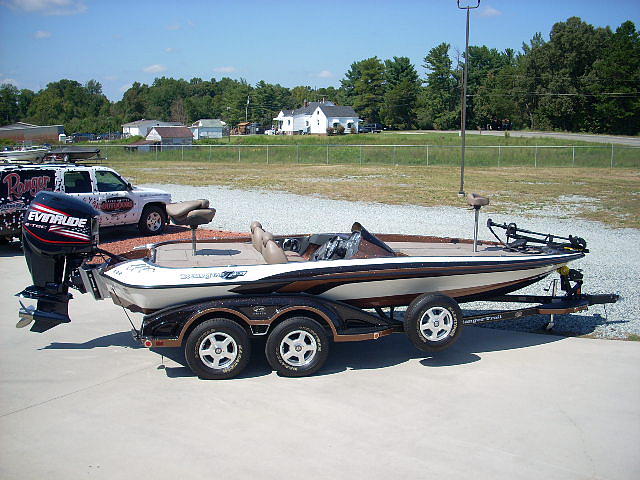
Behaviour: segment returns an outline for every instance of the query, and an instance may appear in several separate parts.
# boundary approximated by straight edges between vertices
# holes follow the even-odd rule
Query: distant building
[[[352,128],[357,132],[360,120],[354,109],[350,106],[338,106],[328,100],[324,102],[311,102],[307,103],[301,108],[293,110],[281,110],[276,118],[276,133],[290,134],[326,134],[328,127],[336,128],[341,124],[344,128],[346,133],[350,133]]]
[[[227,124],[223,121],[219,119],[200,119],[189,128],[193,134],[193,138],[196,140],[207,138],[221,138],[230,134],[227,128]]]
[[[13,124],[7,125],[0,127],[0,138],[12,140],[18,142],[38,142],[59,141],[59,135],[64,133],[64,129],[63,125],[40,126],[22,122],[18,122]]]
[[[147,141],[161,142],[163,148],[170,146],[192,145],[193,141],[193,135],[190,129],[184,126],[156,126],[151,128],[146,137]]]
[[[130,122],[122,125],[123,137],[138,136],[146,137],[152,128],[156,126],[183,126],[180,122],[167,122],[156,120],[148,120],[142,119],[136,121]]]

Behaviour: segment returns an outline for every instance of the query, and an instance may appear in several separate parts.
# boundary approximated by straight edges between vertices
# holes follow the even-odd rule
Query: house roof
[[[16,122],[16,123],[8,125],[1,126],[0,129],[4,130],[8,130],[25,129],[29,128],[58,127],[62,127],[62,125],[55,125],[41,126],[27,123],[23,122]]]
[[[166,122],[158,120],[150,120],[143,119],[123,124],[122,125],[123,127],[128,126],[136,126],[154,124],[152,125],[173,126],[181,126],[182,124],[178,122]]]
[[[219,119],[201,119],[191,125],[193,126],[191,127],[222,127],[226,126],[226,123]]]
[[[338,106],[334,105],[330,106],[324,105],[319,105],[319,107],[327,117],[357,117],[357,115],[352,106]]]
[[[193,134],[189,128],[182,126],[156,126],[151,130],[155,130],[161,138],[193,138]]]

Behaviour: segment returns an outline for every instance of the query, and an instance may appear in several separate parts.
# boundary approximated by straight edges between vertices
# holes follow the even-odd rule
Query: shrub
[[[327,127],[326,131],[329,136],[333,135],[334,134],[334,130],[333,127]]]
[[[350,133],[352,134],[356,134],[357,132],[356,128],[355,127],[351,127],[350,129]]]
[[[339,125],[336,127],[336,131],[337,135],[343,135],[345,132],[345,127],[343,125]]]

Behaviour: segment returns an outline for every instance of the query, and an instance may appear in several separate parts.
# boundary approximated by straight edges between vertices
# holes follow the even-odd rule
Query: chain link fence
[[[159,160],[181,162],[201,162],[244,163],[331,165],[420,165],[424,166],[447,165],[457,166],[460,162],[460,146],[424,145],[312,145],[305,144],[240,145],[147,145],[139,146],[117,145],[100,145],[103,156],[116,161],[137,160]],[[523,166],[538,168],[553,167],[640,168],[640,147],[619,145],[587,146],[512,146],[497,145],[493,146],[466,146],[465,161],[466,166],[510,167]]]

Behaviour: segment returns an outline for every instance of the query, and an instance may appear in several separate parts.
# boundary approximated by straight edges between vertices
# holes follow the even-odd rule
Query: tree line
[[[202,118],[220,118],[233,125],[245,120],[270,125],[279,110],[301,107],[305,101],[317,101],[323,98],[345,105],[351,105],[366,123],[383,123],[391,128],[406,129],[456,129],[460,127],[461,83],[465,57],[444,42],[427,51],[421,66],[424,70],[422,77],[407,56],[383,60],[375,57],[353,62],[338,87],[313,89],[308,86],[285,87],[260,81],[253,86],[244,80],[224,78],[219,80],[156,78],[151,85],[135,82],[118,102],[112,102],[103,94],[100,82],[91,79],[85,84],[66,79],[50,83],[38,93],[6,84],[0,87],[0,119],[4,124],[19,121],[38,124],[63,124],[67,133],[119,131],[123,123],[144,118],[176,121],[188,124]],[[523,44],[521,50],[508,49],[501,51],[483,46],[470,46],[467,97],[467,128],[485,128],[506,119],[516,128],[636,135],[640,132],[640,35],[632,21],[624,22],[614,31],[608,27],[595,27],[576,17],[554,24],[547,40],[539,33]]]

